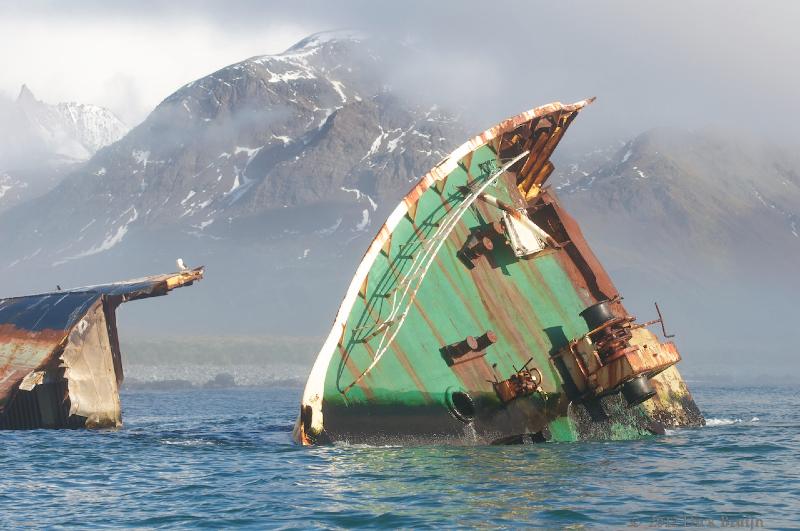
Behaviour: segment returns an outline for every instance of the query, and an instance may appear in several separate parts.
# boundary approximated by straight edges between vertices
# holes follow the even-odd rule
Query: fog
[[[192,3],[191,9],[163,1],[59,3],[45,1],[3,6],[0,30],[13,47],[4,47],[0,90],[13,95],[24,81],[47,101],[78,100],[107,105],[132,126],[174,88],[225,65],[253,55],[278,53],[309,32],[352,27],[408,44],[419,52],[396,66],[395,85],[467,110],[478,128],[526,108],[551,100],[572,101],[595,95],[603,103],[582,119],[582,127],[571,135],[574,143],[599,134],[622,138],[656,125],[716,125],[750,129],[776,138],[797,133],[796,119],[800,105],[795,95],[800,73],[793,65],[800,41],[796,26],[800,3],[774,2],[707,1],[678,4],[655,2],[495,2],[490,5],[477,2],[306,2],[302,3],[245,1]]]

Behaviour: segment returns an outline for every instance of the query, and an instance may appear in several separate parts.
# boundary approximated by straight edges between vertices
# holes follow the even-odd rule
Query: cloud
[[[14,43],[14,50],[7,53],[3,63],[4,74],[0,80],[0,90],[9,97],[16,96],[21,84],[26,83],[40,99],[52,103],[63,101],[76,101],[99,104],[108,107],[132,125],[141,120],[156,104],[185,83],[249,56],[283,50],[308,32],[304,29],[287,24],[277,28],[265,23],[262,30],[239,34],[201,20],[171,18],[159,19],[152,15],[131,18],[101,13],[83,19],[72,15],[61,18],[54,12],[13,13],[0,19],[0,31],[5,41]]]
[[[758,130],[764,134],[784,135],[794,130],[800,104],[795,96],[800,83],[800,71],[790,67],[800,49],[800,42],[794,23],[800,14],[800,4],[784,2],[765,9],[752,2],[706,0],[685,4],[654,2],[435,2],[410,0],[400,3],[354,1],[297,3],[244,1],[192,3],[190,8],[167,1],[119,2],[31,2],[7,7],[0,29],[9,41],[17,43],[5,69],[1,89],[12,93],[25,81],[46,100],[79,99],[108,105],[116,112],[140,117],[180,85],[248,56],[279,52],[307,33],[348,26],[411,44],[419,52],[396,64],[394,84],[411,93],[417,92],[463,110],[481,127],[531,106],[553,100],[572,101],[596,94],[599,103],[585,115],[570,137],[625,136],[656,125],[703,126],[709,124]]]

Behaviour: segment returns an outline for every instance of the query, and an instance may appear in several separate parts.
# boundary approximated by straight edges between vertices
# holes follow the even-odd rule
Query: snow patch
[[[235,176],[235,178],[231,188],[226,194],[226,195],[231,193],[238,189],[241,185],[238,172],[237,172]]]
[[[22,259],[17,259],[11,262],[7,267],[9,269],[22,262],[24,262],[32,259],[41,253],[42,248],[37,248],[34,252],[21,258]]]
[[[360,222],[356,225],[355,230],[358,231],[362,231],[366,229],[370,222],[369,210],[365,208],[362,212],[362,218]]]
[[[132,154],[133,159],[139,164],[146,166],[150,155],[150,151],[134,150]]]
[[[768,207],[770,206],[760,193],[756,190],[753,190],[754,194],[759,201],[765,206]]]
[[[357,189],[352,189],[344,187],[340,187],[340,191],[341,190],[348,193],[354,193],[357,201],[361,201],[362,197],[366,199],[369,203],[373,210],[376,211],[378,206],[376,202],[367,194]]]
[[[344,187],[340,187],[340,190],[350,193],[354,193],[356,197],[356,200],[360,200],[362,196],[363,195],[367,195],[357,189],[351,189]]]
[[[632,150],[630,149],[628,149],[624,155],[621,161],[623,164],[629,160],[632,155]]]
[[[295,70],[289,70],[280,74],[267,70],[271,77],[266,81],[272,83],[285,82],[303,79],[315,79],[316,77],[310,70],[309,68],[295,63],[297,66],[301,66],[303,69]]]
[[[248,157],[252,157],[259,152],[262,148],[250,148],[241,146],[237,146],[234,151],[234,154],[237,155],[242,152],[247,153]]]
[[[377,153],[381,145],[383,140],[387,135],[381,127],[381,132],[375,139],[366,155],[361,159],[362,161],[368,158]]]
[[[59,265],[71,260],[78,259],[108,251],[122,241],[127,233],[130,225],[138,219],[138,213],[135,207],[132,206],[121,215],[119,219],[132,210],[132,213],[128,220],[118,227],[116,231],[107,233],[105,239],[99,244],[83,252],[60,261],[53,263],[54,266]]]
[[[263,148],[263,146],[256,148],[250,148],[241,146],[237,146],[234,151],[234,155],[237,155],[241,153],[247,153],[248,159],[244,167],[246,168]]]
[[[387,142],[387,148],[389,152],[393,152],[397,147],[403,137],[404,137],[406,133],[404,130],[400,135],[393,139]]]
[[[237,201],[243,196],[246,191],[255,181],[250,180],[242,174],[238,167],[234,166],[235,179],[230,190],[223,195],[226,197],[230,196],[229,200],[231,204],[235,203]]]
[[[96,222],[96,218],[93,218],[93,219],[82,228],[81,228],[79,232],[82,233]]]
[[[320,130],[324,127],[328,120],[331,116],[338,108],[334,108],[336,109],[317,109],[324,111],[324,115],[317,126],[317,129],[321,129]],[[297,156],[296,159],[298,158]]]
[[[333,233],[341,226],[343,219],[339,217],[334,224],[328,227],[315,231],[316,234],[323,235],[328,235]]]
[[[182,205],[183,205],[196,194],[194,190],[190,190],[186,197],[179,203]]]
[[[278,136],[280,135],[274,135],[273,133],[272,138],[279,140],[285,145],[291,144],[292,140],[290,137],[284,135]]]
[[[344,86],[340,81],[330,79],[329,81],[342,100],[342,104],[347,102],[347,98],[343,90]]]

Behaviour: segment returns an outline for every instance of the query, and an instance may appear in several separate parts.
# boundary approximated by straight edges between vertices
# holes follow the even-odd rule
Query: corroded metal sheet
[[[89,310],[77,326],[71,330],[66,346],[60,356],[60,365],[66,385],[66,397],[69,404],[68,417],[83,418],[85,427],[116,427],[122,424],[118,383],[113,352],[103,305],[98,303]]]
[[[120,424],[118,387],[123,378],[116,328],[115,309],[122,302],[167,294],[170,290],[191,284],[203,277],[203,267],[169,274],[158,275],[128,281],[79,288],[42,294],[0,299],[0,426],[23,424],[27,427],[44,427],[68,425],[115,426]],[[17,411],[10,411],[19,390],[26,395]]]
[[[74,288],[67,291],[74,292],[88,291],[105,295],[109,297],[119,297],[123,302],[145,298],[164,295],[174,288],[191,285],[196,280],[202,279],[204,272],[203,266],[181,272],[157,275],[107,284]]]
[[[66,342],[70,330],[100,297],[100,293],[84,292],[76,293],[56,293],[6,299],[0,299],[0,413],[2,413],[9,398],[25,376],[31,372],[56,363],[57,354]]]
[[[573,119],[591,100],[570,105],[555,103],[534,109],[503,122],[467,142],[424,176],[391,214],[368,249],[348,289],[329,336],[322,347],[308,379],[294,436],[303,443],[337,440],[442,440],[456,442],[499,442],[525,436],[560,438],[640,436],[648,432],[652,417],[635,399],[654,394],[645,381],[677,361],[678,356],[642,357],[630,337],[636,326],[621,304],[615,287],[589,248],[579,228],[544,184],[554,167],[548,159]],[[582,337],[595,347],[599,370],[596,374],[572,373],[559,361],[559,353]],[[584,309],[606,299],[614,311],[614,326],[592,331],[580,314]],[[586,378],[588,394],[574,394],[574,378]],[[588,384],[592,376],[602,375],[613,389]],[[618,391],[627,387],[626,400],[636,407],[623,406]],[[654,340],[654,351],[673,352],[668,348]],[[614,361],[625,370],[609,370]],[[520,231],[529,233],[523,246]]]

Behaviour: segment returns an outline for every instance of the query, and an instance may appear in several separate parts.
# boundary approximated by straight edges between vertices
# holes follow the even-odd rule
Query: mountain
[[[329,33],[310,36],[281,54],[249,58],[185,85],[166,98],[139,126],[74,169],[52,191],[0,214],[0,294],[9,295],[116,280],[171,269],[179,256],[191,265],[206,264],[208,280],[188,297],[176,297],[164,305],[126,305],[121,315],[123,335],[144,339],[154,334],[321,336],[327,329],[359,259],[381,222],[415,181],[476,130],[429,102],[408,101],[387,86],[387,65],[370,40],[356,35]],[[570,152],[568,143],[557,150],[552,183],[640,320],[654,319],[653,298],[658,301],[690,365],[702,360],[716,373],[742,359],[780,361],[791,354],[796,298],[800,288],[795,266],[800,262],[800,159],[795,148],[769,145],[730,131],[655,129],[628,140]]]
[[[800,154],[790,146],[770,145],[736,132],[705,129],[696,131],[664,128],[649,130],[619,147],[599,149],[609,156],[563,164],[556,186],[563,202],[580,222],[584,233],[624,295],[628,296],[635,311],[644,318],[653,318],[652,298],[658,299],[670,323],[688,343],[714,362],[714,371],[724,370],[736,356],[754,359],[793,355],[786,350],[796,325],[796,300],[800,290],[797,268],[800,259]]]
[[[613,157],[579,178],[558,185],[559,192],[583,220],[591,239],[609,250],[610,261],[653,268],[653,254],[662,255],[656,265],[660,274],[670,274],[680,278],[686,267],[675,267],[689,258],[715,268],[715,274],[733,275],[752,272],[754,268],[779,271],[800,256],[800,156],[797,151],[738,137],[729,132],[655,129],[638,136],[618,149]],[[764,257],[776,255],[784,259],[764,262]]]
[[[59,182],[64,175],[74,170],[101,148],[118,140],[127,132],[127,127],[111,111],[95,105],[75,103],[48,104],[38,100],[27,86],[23,85],[15,102],[0,101],[0,190],[0,211],[48,191]]]
[[[185,85],[161,102],[146,120],[113,145],[101,150],[49,193],[1,216],[0,226],[14,228],[1,233],[5,290],[37,289],[36,278],[58,278],[61,285],[71,285],[171,266],[179,255],[192,264],[203,262],[220,276],[220,292],[213,295],[213,306],[230,299],[218,318],[235,327],[253,327],[267,319],[277,331],[289,326],[321,333],[363,248],[391,209],[417,179],[467,136],[457,119],[433,106],[406,102],[385,85],[383,60],[367,40],[353,34],[329,33],[310,36],[281,54],[249,58]],[[245,299],[255,293],[281,301],[271,310],[241,314],[237,293]],[[296,314],[285,310],[301,300],[311,301],[314,326],[297,324]],[[255,283],[232,291],[225,287],[227,275]],[[311,318],[307,310],[296,310],[302,317]]]
[[[95,105],[70,102],[51,105],[37,100],[28,87],[23,84],[16,103],[31,128],[51,153],[76,160],[86,160],[101,148],[114,142],[123,137],[129,128],[109,110]]]

